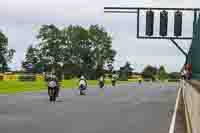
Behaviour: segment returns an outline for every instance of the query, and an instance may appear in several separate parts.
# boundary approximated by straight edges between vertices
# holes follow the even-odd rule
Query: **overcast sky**
[[[175,71],[179,71],[184,62],[184,57],[180,51],[168,40],[138,40],[136,37],[136,15],[132,14],[104,14],[103,9],[104,6],[125,6],[144,7],[142,6],[151,7],[197,7],[200,3],[198,0],[125,0],[55,0],[5,0],[7,1],[0,0],[0,29],[9,37],[9,48],[13,48],[17,51],[14,58],[10,66],[13,69],[19,69],[24,58],[27,47],[31,44],[35,44],[36,42],[35,35],[36,37],[39,27],[43,24],[52,24],[68,26],[70,24],[76,24],[88,27],[91,24],[99,24],[105,27],[107,31],[111,33],[113,37],[113,48],[117,50],[118,53],[116,57],[115,67],[118,68],[127,61],[129,61],[135,66],[137,71],[141,71],[145,65],[149,64],[157,66],[161,65],[165,65],[168,72]],[[191,35],[192,29],[192,22],[193,18],[191,13],[186,13],[184,16],[183,29],[184,35]],[[190,41],[178,41],[186,52],[190,45]],[[169,18],[170,23],[169,26],[169,30],[171,34],[173,30],[173,17]],[[157,23],[154,30],[158,31],[158,26],[159,17],[154,19]],[[144,30],[143,26],[144,22],[144,15],[141,19],[141,28]]]

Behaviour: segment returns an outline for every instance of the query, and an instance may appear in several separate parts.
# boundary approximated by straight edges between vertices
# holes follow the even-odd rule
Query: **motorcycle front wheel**
[[[116,82],[114,81],[112,81],[112,86],[115,86],[116,84]]]
[[[54,101],[55,103],[56,99],[56,91],[54,89],[50,89],[49,92],[49,101],[52,102]]]
[[[86,94],[85,90],[80,90],[80,95],[86,95]]]

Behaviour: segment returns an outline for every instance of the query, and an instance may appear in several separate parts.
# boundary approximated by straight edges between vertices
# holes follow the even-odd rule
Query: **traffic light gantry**
[[[188,55],[182,48],[181,48],[175,40],[191,40],[194,38],[191,36],[183,36],[182,33],[182,22],[183,12],[193,12],[194,14],[194,22],[196,22],[197,18],[197,12],[199,12],[200,10],[200,8],[158,8],[140,7],[104,7],[104,12],[107,13],[133,13],[137,14],[137,38],[140,39],[164,39],[169,40],[186,56],[186,60]],[[174,24],[173,35],[168,36],[168,11],[174,11]],[[160,11],[160,19],[159,32],[159,36],[155,36],[154,31],[154,23],[155,11]],[[146,20],[145,31],[145,35],[141,35],[140,32],[140,17],[141,11],[145,11],[146,13]]]

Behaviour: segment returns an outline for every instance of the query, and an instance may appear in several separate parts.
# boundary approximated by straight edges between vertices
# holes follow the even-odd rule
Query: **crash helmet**
[[[85,77],[83,75],[79,78],[82,80],[85,80]]]

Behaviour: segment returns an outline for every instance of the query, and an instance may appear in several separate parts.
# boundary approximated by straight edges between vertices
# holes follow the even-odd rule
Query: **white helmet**
[[[80,79],[84,80],[86,78],[82,75]]]

